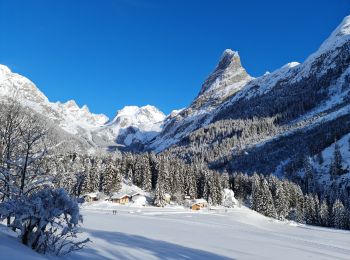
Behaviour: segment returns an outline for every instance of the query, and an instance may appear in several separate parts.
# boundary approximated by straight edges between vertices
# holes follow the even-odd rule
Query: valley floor
[[[211,211],[205,210],[196,212],[181,208],[156,208],[152,207],[136,208],[125,206],[111,206],[106,203],[83,208],[82,213],[84,217],[83,231],[91,238],[92,242],[85,249],[66,256],[66,259],[350,259],[350,231],[345,231],[300,225],[268,219],[246,208],[237,208],[228,210],[222,209]],[[112,215],[112,209],[117,209],[117,215]]]

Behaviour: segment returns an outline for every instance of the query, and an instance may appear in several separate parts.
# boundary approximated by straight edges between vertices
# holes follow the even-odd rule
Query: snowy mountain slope
[[[73,99],[65,103],[55,102],[57,103],[50,102],[46,96],[28,79],[18,74],[14,73],[6,66],[0,64],[0,100],[5,99],[12,98],[18,101],[23,105],[28,107],[50,119],[59,127],[68,133],[83,141],[88,143],[91,147],[98,147],[103,148],[118,145],[124,146],[141,145],[152,138],[160,131],[165,115],[156,108],[150,105],[142,107],[128,106],[118,111],[116,116],[110,123],[104,114],[99,115],[91,113],[86,105],[80,108]]]
[[[83,127],[91,128],[105,120],[104,116],[91,114],[86,107],[80,108],[76,105],[74,101],[70,101],[64,104],[58,103],[51,103],[43,93],[28,79],[18,74],[11,72],[11,70],[4,65],[0,65],[0,101],[8,101],[9,99],[13,99],[25,106],[39,113],[41,116],[43,122],[49,129],[50,147],[63,152],[72,150],[77,151],[87,151],[94,146],[89,140],[88,135],[88,131]]]
[[[103,115],[98,115],[90,113],[90,112],[86,105],[81,108],[72,100],[62,104],[61,102],[54,103],[50,102],[46,96],[28,79],[18,74],[11,72],[10,69],[3,65],[0,65],[0,98],[5,98],[10,97],[16,100],[53,120],[55,122],[66,131],[72,134],[77,134],[84,130],[97,127],[102,125],[108,121],[107,117]]]
[[[312,165],[316,171],[317,175],[316,178],[324,187],[328,186],[332,184],[332,177],[330,174],[331,170],[331,166],[333,162],[334,157],[334,153],[336,144],[338,145],[340,154],[342,159],[342,169],[344,173],[339,178],[335,180],[338,188],[342,187],[343,189],[347,189],[350,193],[350,132],[334,143],[324,149],[318,154],[312,157]]]
[[[238,53],[231,51],[225,51],[222,59],[216,69],[204,83],[198,97],[189,107],[165,124],[164,128],[158,137],[149,144],[149,148],[161,151],[179,142],[196,130],[206,126],[219,120],[230,119],[241,119],[277,116],[283,118],[285,125],[309,124],[321,116],[341,107],[347,106],[350,94],[349,85],[350,72],[349,63],[349,38],[350,17],[346,17],[342,22],[316,52],[308,57],[304,63],[292,62],[273,72],[255,79],[250,77],[240,65]],[[233,88],[229,87],[235,77],[231,78],[226,75],[240,75],[237,82],[233,83]],[[217,100],[216,97],[223,94],[222,99]],[[222,86],[227,87],[227,92],[222,90]],[[227,62],[229,56],[233,61]],[[215,96],[216,90],[220,94]]]
[[[328,145],[329,136],[338,137],[350,132],[350,127],[345,123],[350,112],[350,40],[348,27],[350,23],[349,15],[322,45],[318,51],[313,54],[303,63],[285,67],[271,74],[275,80],[270,80],[270,74],[252,81],[243,89],[214,112],[213,122],[224,119],[243,119],[255,117],[269,117],[274,116],[279,118],[277,124],[280,133],[287,131],[293,133],[293,128],[299,133],[305,129],[304,133],[313,134],[312,128],[315,134],[323,125],[329,125],[328,129],[324,127],[324,132],[317,136],[325,141],[320,148]],[[314,153],[317,151],[303,151]],[[337,126],[343,122],[341,127]]]
[[[236,92],[225,99],[219,104],[211,108],[210,112],[204,112],[195,116],[189,108],[180,114],[181,117],[166,124],[163,131],[149,146],[160,151],[167,148],[172,153],[191,160],[206,160],[212,168],[221,169],[225,168],[231,172],[241,171],[249,173],[256,172],[270,174],[283,167],[285,172],[299,158],[304,156],[315,155],[333,143],[335,138],[339,139],[350,132],[350,40],[349,35],[350,15],[343,21],[318,50],[307,58],[302,64],[292,62],[273,72],[249,81]]]
[[[348,245],[350,241],[349,231],[345,231],[301,225],[285,222],[281,222],[264,217],[253,211],[245,208],[221,209],[211,211],[203,210],[198,212],[177,208],[132,207],[111,205],[111,207],[97,210],[84,209],[82,213],[84,217],[83,231],[94,241],[87,248],[67,256],[67,259],[93,259],[100,258],[113,259],[117,258],[126,259],[281,259],[281,255],[286,259],[347,259],[350,253]],[[112,215],[112,209],[117,209],[117,215]]]

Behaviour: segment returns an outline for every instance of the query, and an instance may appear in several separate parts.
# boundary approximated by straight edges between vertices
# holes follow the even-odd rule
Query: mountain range
[[[250,173],[257,171],[264,173],[287,174],[293,169],[300,167],[301,158],[308,156],[313,161],[331,146],[334,142],[349,135],[350,131],[350,15],[342,22],[324,42],[317,51],[309,56],[303,63],[291,62],[273,72],[257,78],[251,77],[242,65],[238,52],[228,49],[224,51],[216,67],[203,83],[198,95],[188,107],[165,115],[154,106],[128,106],[118,111],[112,120],[106,116],[91,113],[87,106],[80,107],[72,100],[65,103],[51,102],[28,78],[12,72],[7,66],[0,65],[0,99],[11,97],[50,119],[59,130],[63,139],[67,136],[82,144],[81,148],[92,152],[97,149],[113,150],[129,150],[138,152],[149,151],[171,153],[188,161],[203,161],[213,168],[233,172],[240,171]]]

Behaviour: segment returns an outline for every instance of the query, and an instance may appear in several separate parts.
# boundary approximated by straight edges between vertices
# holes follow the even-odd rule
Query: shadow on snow
[[[155,240],[140,236],[127,234],[119,232],[99,231],[97,230],[85,229],[81,231],[91,234],[92,242],[89,246],[80,251],[76,254],[72,255],[74,259],[79,259],[79,255],[83,259],[87,259],[90,257],[94,259],[98,258],[113,259],[135,259],[139,255],[148,254],[160,259],[203,259],[220,260],[233,259],[224,256],[201,250],[187,247],[159,240]],[[101,256],[99,250],[94,249],[94,243],[93,239],[102,239],[111,247],[108,249],[104,248],[102,249],[106,255]],[[141,254],[132,255],[127,252],[128,248],[139,252]],[[118,249],[113,246],[123,247],[123,249]]]

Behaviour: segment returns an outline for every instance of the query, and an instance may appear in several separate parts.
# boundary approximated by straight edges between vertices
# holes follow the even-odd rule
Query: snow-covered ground
[[[200,211],[194,211],[181,207],[167,207],[163,208],[120,206],[107,202],[85,205],[82,209],[84,220],[81,237],[89,236],[92,241],[86,248],[63,257],[67,260],[94,259],[234,259],[350,259],[350,231],[346,231],[301,225],[290,222],[282,222],[266,218],[257,213],[246,208],[238,208],[230,209],[218,208],[214,210],[204,209]],[[30,259],[63,259],[54,257],[41,256],[24,246],[5,228],[0,226],[0,259]],[[112,209],[117,209],[117,214],[113,215]]]
[[[17,260],[35,260],[46,259],[45,257],[35,252],[29,248],[21,244],[15,236],[15,234],[7,229],[8,228],[0,224],[0,259],[6,260],[10,259]]]
[[[164,208],[118,206],[106,202],[82,208],[84,222],[82,228],[86,235],[90,237],[92,241],[84,250],[68,255],[65,259],[283,259],[349,259],[350,253],[350,232],[339,230],[300,225],[268,219],[246,208],[225,209],[193,211],[179,207],[175,208],[170,207]],[[117,215],[112,214],[112,209],[117,209]]]

